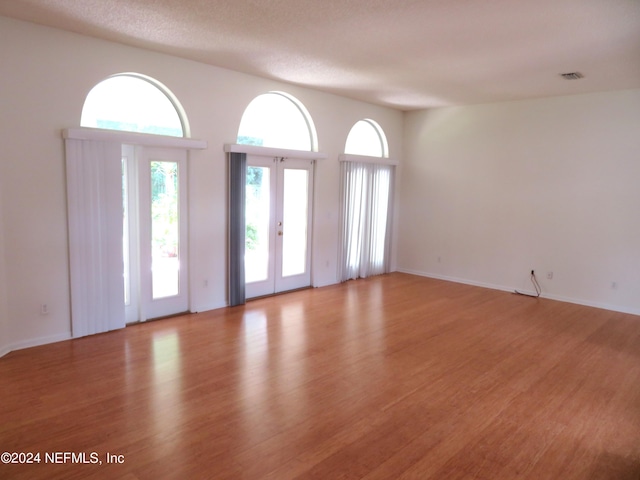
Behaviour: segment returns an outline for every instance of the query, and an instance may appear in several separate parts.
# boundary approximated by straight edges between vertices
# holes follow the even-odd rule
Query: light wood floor
[[[41,452],[40,465],[0,465],[1,479],[291,479],[537,479],[640,479],[640,317],[400,274],[393,274],[254,301],[247,305],[152,322],[101,335],[13,352],[0,359],[0,452]],[[75,452],[96,453],[103,464],[45,464],[45,452]],[[124,464],[106,464],[106,452],[123,456]]]

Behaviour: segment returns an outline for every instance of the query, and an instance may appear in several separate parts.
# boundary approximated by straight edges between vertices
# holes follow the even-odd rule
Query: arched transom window
[[[357,122],[352,128],[347,138],[345,149],[346,154],[371,156],[388,158],[388,147],[386,137],[381,127],[374,121],[369,119],[365,119]]]
[[[87,127],[162,135],[179,137],[188,136],[186,119],[180,114],[182,110],[174,96],[160,83],[148,77],[137,74],[119,74],[110,77],[96,85],[89,93],[86,98],[81,117],[81,125]]]
[[[295,98],[283,92],[270,92],[258,96],[249,104],[244,113],[239,128],[237,139],[238,144],[259,146],[306,151],[317,151],[317,139],[314,124],[306,108]]]

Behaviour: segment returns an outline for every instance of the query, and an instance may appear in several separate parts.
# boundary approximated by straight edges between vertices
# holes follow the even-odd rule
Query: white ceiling
[[[238,71],[297,84],[403,110],[449,105],[471,104],[622,89],[640,88],[640,0],[81,0],[0,0],[0,15],[6,16],[174,55]],[[567,81],[558,74],[575,71],[585,74],[583,79]]]

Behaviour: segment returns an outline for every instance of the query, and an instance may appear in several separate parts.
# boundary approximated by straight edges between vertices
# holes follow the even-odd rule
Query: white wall
[[[640,90],[625,91],[413,112],[406,114],[398,257],[399,269],[427,275],[497,288],[530,290],[529,271],[535,269],[546,297],[640,314]],[[545,278],[552,270],[553,280]]]
[[[254,97],[271,90],[285,91],[295,96],[307,107],[316,125],[320,150],[330,156],[317,166],[313,277],[315,286],[335,283],[338,233],[338,155],[342,153],[349,130],[359,119],[372,118],[386,131],[392,157],[400,159],[402,155],[402,113],[397,111],[164,55],[0,17],[0,102],[0,143],[3,147],[1,188],[5,258],[3,273],[6,279],[6,314],[9,318],[10,338],[0,344],[16,348],[68,338],[70,331],[69,285],[64,153],[61,129],[78,125],[85,96],[93,86],[109,75],[124,72],[142,73],[161,81],[178,97],[187,113],[193,138],[207,140],[209,149],[191,153],[189,168],[191,309],[197,312],[226,305],[226,233],[226,164],[223,143],[234,143],[243,110]],[[48,303],[49,315],[40,315],[40,303]]]

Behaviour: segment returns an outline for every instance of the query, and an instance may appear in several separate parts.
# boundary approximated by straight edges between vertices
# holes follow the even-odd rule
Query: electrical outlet
[[[44,304],[41,304],[41,309],[40,311],[41,315],[48,315],[49,313],[49,309],[47,304],[46,303],[42,303]]]
[[[552,280],[553,278],[553,273],[554,272],[550,271],[548,272],[547,273],[547,279]]]
[[[617,289],[618,287],[618,286],[617,282],[613,281],[611,284],[611,288],[613,289]]]

